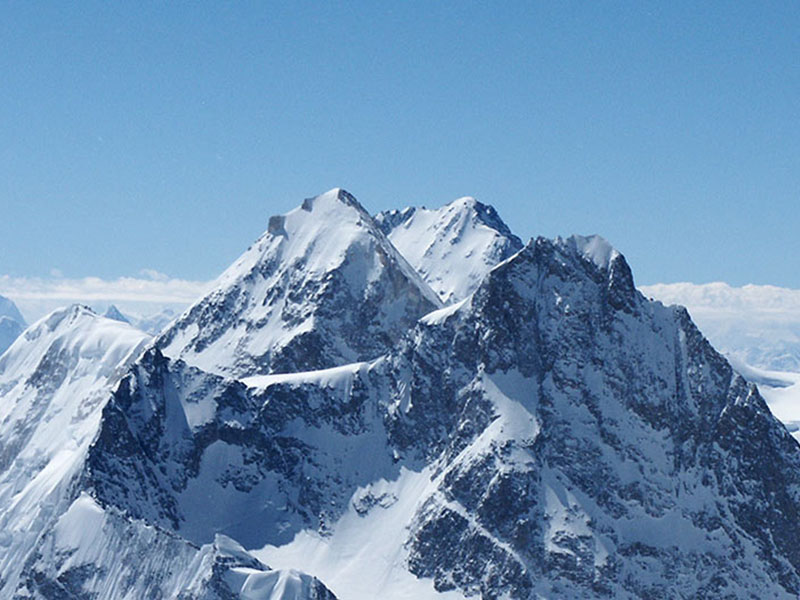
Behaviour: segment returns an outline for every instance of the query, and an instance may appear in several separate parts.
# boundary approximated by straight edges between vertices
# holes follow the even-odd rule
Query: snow
[[[0,524],[12,549],[0,559],[0,572],[12,576],[21,565],[10,565],[17,553],[22,553],[34,543],[38,530],[55,511],[72,478],[82,466],[87,449],[99,426],[102,409],[109,396],[110,388],[149,339],[147,335],[126,324],[101,317],[82,306],[74,306],[54,312],[31,326],[0,358],[0,437],[6,450],[0,463]]]
[[[374,363],[358,362],[327,369],[305,372],[288,373],[271,375],[260,375],[242,378],[240,381],[249,387],[260,388],[267,388],[273,385],[283,383],[293,384],[306,383],[314,383],[322,387],[336,387],[346,380],[350,380],[356,373],[365,371]]]
[[[187,310],[160,338],[159,345],[165,355],[182,359],[206,371],[224,375],[247,376],[270,371],[270,359],[312,332],[321,333],[332,347],[323,349],[327,362],[334,362],[341,356],[341,363],[378,357],[384,349],[365,355],[353,339],[366,337],[362,335],[346,336],[346,329],[377,330],[370,338],[375,345],[385,336],[398,337],[418,317],[441,304],[436,295],[385,237],[371,217],[347,192],[336,188],[319,196],[305,200],[301,206],[284,215],[270,218],[268,230],[218,278],[209,294]],[[377,317],[370,322],[350,323],[359,304],[377,303]],[[218,317],[213,331],[199,329],[197,319],[207,319],[206,312]],[[418,305],[425,307],[419,314],[414,314]],[[319,368],[333,365],[319,363]]]
[[[102,530],[106,520],[104,510],[87,494],[83,491],[79,498],[75,500],[67,511],[58,520],[54,529],[56,546],[60,551],[70,555],[70,557],[61,568],[62,573],[75,564],[79,565],[85,563],[85,556],[79,552],[85,550],[102,545],[103,541]]]
[[[310,577],[294,569],[276,570],[267,572],[248,568],[234,568],[227,574],[226,579],[231,589],[237,590],[240,600],[308,600],[310,592]]]
[[[469,297],[449,305],[445,307],[427,314],[420,319],[421,322],[427,325],[432,326],[438,325],[444,322],[451,316],[455,314],[464,307],[468,305]]]
[[[318,576],[338,598],[350,600],[373,600],[377,598],[391,598],[395,600],[463,600],[464,596],[456,592],[437,593],[430,580],[416,578],[406,568],[407,553],[401,542],[407,535],[407,528],[425,500],[436,492],[440,479],[432,479],[432,471],[428,469],[418,472],[403,468],[395,481],[379,480],[356,491],[348,511],[336,524],[330,534],[324,536],[308,530],[298,533],[291,543],[278,547],[270,545],[250,552],[272,568],[298,568]],[[357,500],[368,494],[379,498],[390,496],[398,500],[386,506],[376,505],[367,513],[359,513],[356,509]]]

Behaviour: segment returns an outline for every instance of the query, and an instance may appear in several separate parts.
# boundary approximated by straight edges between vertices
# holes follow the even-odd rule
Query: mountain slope
[[[30,327],[0,358],[0,515],[0,527],[6,552],[0,553],[0,572],[6,585],[13,586],[17,574],[24,564],[21,558],[30,553],[38,537],[48,526],[49,521],[69,504],[69,489],[81,467],[83,458],[99,425],[101,410],[113,384],[148,339],[146,335],[126,325],[100,317],[87,308],[75,305],[55,312]]]
[[[336,189],[315,198],[307,199],[302,206],[282,216],[271,217],[268,231],[219,278],[214,290],[193,306],[159,337],[157,344],[165,355],[182,359],[209,372],[238,376],[319,369],[377,357],[386,352],[420,316],[439,306],[438,299],[389,242],[366,211],[345,191]]]
[[[124,323],[98,316],[85,307],[75,306],[57,311],[30,327],[0,359],[0,548],[0,593],[1,597],[53,599],[72,598],[123,598],[164,597],[203,600],[239,598],[273,600],[334,600],[333,596],[318,580],[298,572],[272,571],[231,540],[217,536],[201,547],[108,506],[99,505],[85,479],[87,454],[103,428],[102,415],[112,389],[150,337]]]
[[[522,248],[523,244],[510,230],[491,206],[484,205],[473,198],[465,197],[456,200],[438,209],[410,208],[382,212],[376,216],[376,221],[394,245],[445,303],[457,302],[465,298],[476,288],[489,270]]]

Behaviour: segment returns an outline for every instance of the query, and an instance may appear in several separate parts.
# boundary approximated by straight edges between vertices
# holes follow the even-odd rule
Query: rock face
[[[490,598],[507,593],[512,597],[759,597],[791,597],[798,589],[796,544],[800,457],[796,443],[770,414],[754,386],[748,385],[702,337],[683,310],[645,301],[635,289],[625,260],[594,237],[536,241],[491,273],[465,306],[450,314],[432,315],[422,321],[404,359],[418,366],[416,382],[408,385],[411,409],[396,413],[401,444],[434,460],[441,470],[438,489],[416,515],[409,541],[411,571],[436,580],[437,589],[456,588]]]
[[[637,292],[626,259],[598,236],[533,240],[487,272],[472,293],[443,309],[350,195],[335,190],[270,223],[270,231],[220,281],[216,291],[187,311],[166,334],[109,378],[110,393],[93,403],[85,441],[66,471],[53,464],[44,480],[58,483],[26,544],[0,539],[12,551],[2,566],[3,590],[24,597],[121,597],[349,599],[570,598],[796,598],[800,588],[800,447],[770,413],[758,393],[706,341],[683,309],[649,301]],[[371,306],[360,314],[377,341],[369,342],[353,333],[349,302],[394,298],[396,311]],[[326,352],[308,355],[309,371],[290,350],[310,330]],[[29,423],[45,422],[59,410],[52,406],[2,432],[2,441],[18,439]],[[37,386],[70,379],[70,373],[45,362]],[[24,512],[8,512],[3,524],[22,529]],[[284,317],[300,308],[310,317],[308,326]],[[0,490],[12,499],[20,484],[7,479]],[[22,414],[34,414],[23,401],[6,395]],[[26,465],[11,454],[5,474]],[[334,236],[315,220],[322,217],[341,234]],[[283,278],[297,283],[304,295],[293,295]],[[84,422],[75,410],[70,422]]]
[[[335,189],[309,200],[288,214],[270,218],[268,231],[221,276],[214,290],[198,302],[161,335],[157,343],[165,355],[180,358],[207,371],[234,376],[315,370],[378,357],[388,351],[422,315],[440,306],[435,295],[386,238],[367,212],[346,191]]]

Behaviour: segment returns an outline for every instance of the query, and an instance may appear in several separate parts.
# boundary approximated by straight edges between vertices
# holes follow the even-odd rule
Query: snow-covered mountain
[[[0,593],[19,597],[329,599],[453,600],[467,598],[796,598],[800,590],[800,446],[772,415],[758,393],[704,338],[684,309],[650,301],[637,291],[625,258],[598,236],[532,240],[472,282],[472,293],[444,307],[367,213],[345,191],[333,190],[270,222],[268,232],[220,278],[214,291],[185,312],[162,337],[140,352],[143,337],[131,337],[118,361],[102,358],[130,326],[76,310],[52,317],[60,348],[73,348],[85,326],[124,328],[76,351],[23,348],[27,332],[0,361],[0,403],[16,420],[1,421],[0,448],[33,448],[30,456],[13,449],[0,481],[0,508],[29,496],[29,505],[4,512]],[[46,399],[73,380],[67,356],[96,360],[97,387],[87,404],[81,391],[55,402]],[[432,245],[458,246],[463,237],[432,235]],[[48,428],[61,426],[50,453]],[[430,255],[457,258],[434,246]]]
[[[86,452],[99,425],[101,410],[114,380],[119,378],[147,339],[145,335],[123,324],[97,316],[87,308],[75,305],[55,312],[31,326],[0,358],[0,527],[4,552],[0,552],[0,596],[10,597],[20,572],[38,540],[69,503],[69,488],[81,468]]]
[[[401,210],[384,211],[376,216],[376,220],[394,245],[445,303],[457,302],[465,298],[476,289],[485,275],[495,266],[522,248],[523,244],[510,230],[491,206],[485,205],[470,197],[463,197],[435,210],[411,207]]]
[[[378,357],[392,347],[419,317],[441,305],[433,292],[392,245],[367,212],[348,192],[335,189],[304,201],[301,206],[285,215],[270,218],[268,230],[221,276],[212,291],[195,304],[159,337],[158,345],[165,355],[182,359],[206,371],[235,376],[311,370]]]
[[[7,298],[0,296],[0,356],[7,349],[22,332],[27,324],[14,303]]]

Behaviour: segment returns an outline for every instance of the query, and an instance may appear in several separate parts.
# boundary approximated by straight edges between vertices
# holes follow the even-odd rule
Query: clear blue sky
[[[519,236],[600,233],[628,256],[638,283],[723,280],[732,284],[765,283],[800,288],[800,2],[524,2],[182,3],[2,2],[0,12],[0,275],[45,277],[55,268],[68,277],[136,275],[143,267],[190,279],[213,278],[265,230],[269,215],[291,209],[306,197],[339,185],[352,191],[371,211],[414,204],[436,206],[466,194],[494,205]]]

